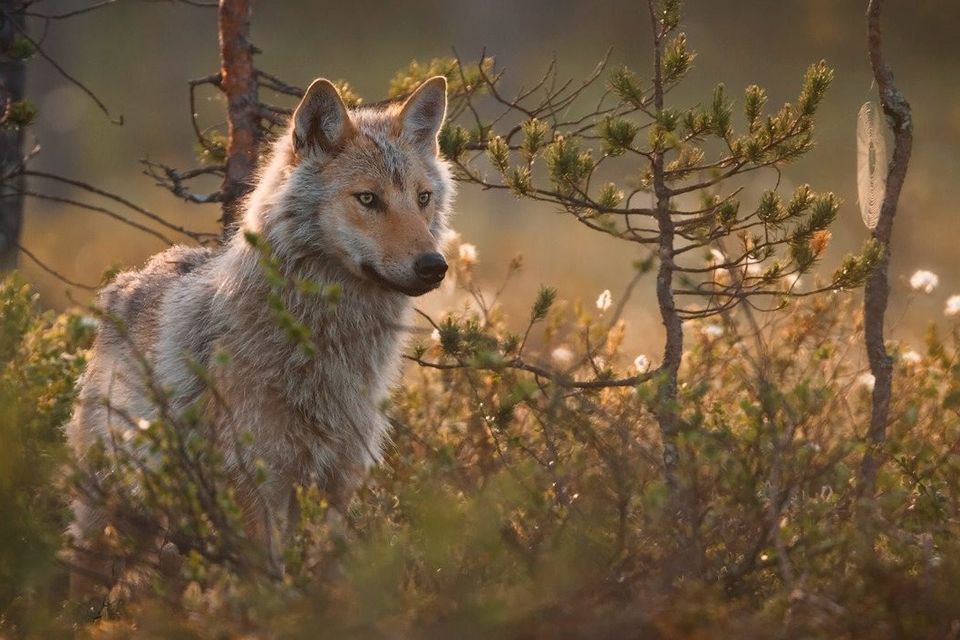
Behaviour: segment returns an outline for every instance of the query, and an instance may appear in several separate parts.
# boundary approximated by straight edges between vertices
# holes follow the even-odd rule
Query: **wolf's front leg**
[[[122,559],[117,556],[106,542],[104,530],[107,524],[107,519],[104,511],[90,505],[78,497],[72,504],[74,519],[67,532],[68,547],[62,551],[61,556],[69,568],[69,600],[78,608],[80,617],[91,619],[98,617],[106,605],[109,592],[116,583],[122,571]]]
[[[261,571],[276,579],[282,579],[284,570],[283,556],[283,537],[285,521],[286,500],[265,491],[266,487],[256,486],[250,481],[241,480],[236,482],[239,505],[243,514],[245,533],[251,547],[241,551],[243,556],[249,560],[254,570]]]
[[[327,498],[331,508],[328,512],[328,521],[335,530],[342,535],[346,534],[349,507],[356,493],[363,483],[367,474],[367,466],[357,463],[345,464],[336,470],[326,488]]]

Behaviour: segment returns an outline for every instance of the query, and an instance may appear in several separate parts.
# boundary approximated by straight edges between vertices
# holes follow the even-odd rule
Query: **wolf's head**
[[[410,296],[419,296],[439,286],[448,267],[440,252],[454,186],[446,162],[440,158],[437,137],[446,112],[446,80],[440,76],[427,80],[405,100],[348,110],[335,86],[324,78],[313,82],[295,111],[287,137],[279,141],[272,161],[250,203],[246,221],[248,228],[265,233],[275,250],[282,255],[295,258],[323,255],[355,276]]]

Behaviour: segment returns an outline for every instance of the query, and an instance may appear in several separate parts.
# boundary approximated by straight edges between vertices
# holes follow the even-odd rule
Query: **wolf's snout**
[[[424,284],[434,284],[439,283],[443,279],[448,268],[448,266],[442,255],[435,252],[422,254],[418,257],[414,265],[414,269],[417,276]]]

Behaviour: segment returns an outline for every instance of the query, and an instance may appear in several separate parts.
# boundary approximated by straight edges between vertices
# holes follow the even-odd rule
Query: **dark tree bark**
[[[24,177],[15,171],[23,161],[24,132],[22,126],[4,126],[0,131],[0,170],[5,178],[0,186],[0,270],[7,271],[17,266],[19,240],[23,215],[23,196],[18,194],[22,191]],[[21,0],[0,0],[0,55],[4,57],[0,63],[0,105],[5,122],[10,105],[23,99],[25,83],[25,70],[23,60],[6,56],[13,42],[25,27]]]
[[[221,188],[222,202],[222,215],[221,219],[224,239],[231,234],[239,218],[242,200],[252,187],[252,178],[256,167],[261,128],[260,124],[257,73],[252,59],[256,49],[249,41],[252,0],[221,0],[219,6],[219,35],[221,62],[220,85],[227,98],[228,139],[225,175]]]
[[[673,290],[675,229],[670,210],[671,193],[665,182],[664,152],[654,152],[651,160],[656,204],[655,215],[658,227],[659,241],[658,249],[659,265],[656,284],[657,300],[666,335],[662,368],[662,376],[659,382],[657,404],[657,415],[662,440],[665,480],[672,493],[676,493],[679,484],[676,474],[679,459],[677,441],[679,422],[677,411],[678,373],[681,362],[683,347],[683,331],[681,319],[677,311]],[[664,83],[662,77],[663,34],[655,13],[654,2],[648,2],[654,39],[654,107],[658,115],[664,111]]]
[[[867,11],[869,57],[879,92],[882,107],[894,137],[894,148],[887,175],[887,186],[873,238],[882,246],[881,259],[865,283],[864,310],[865,341],[870,368],[875,380],[872,396],[872,412],[867,438],[869,447],[863,458],[859,475],[858,494],[861,498],[869,498],[873,495],[880,462],[879,449],[885,439],[892,389],[893,362],[885,347],[884,332],[884,319],[889,295],[888,272],[893,223],[911,155],[913,126],[910,105],[895,85],[893,75],[883,56],[880,23],[882,0],[870,0]]]

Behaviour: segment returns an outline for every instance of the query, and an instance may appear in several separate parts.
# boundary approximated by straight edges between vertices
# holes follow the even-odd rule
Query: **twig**
[[[189,237],[198,242],[202,242],[206,239],[213,238],[215,234],[193,231],[171,223],[158,214],[150,211],[117,194],[105,190],[85,182],[64,176],[42,171],[23,169],[20,173],[25,176],[35,177],[52,180],[73,186],[116,202],[140,214],[158,224],[166,228]]]
[[[119,0],[102,0],[86,7],[59,14],[47,14],[24,11],[22,15],[39,18],[45,20],[60,20],[69,18],[87,13],[115,4]]]
[[[80,89],[94,101],[94,102],[106,116],[111,123],[119,125],[123,124],[124,120],[122,114],[118,118],[114,119],[105,104],[97,97],[95,93],[84,84],[68,72],[42,48],[41,44],[29,36],[24,28],[20,27],[12,18],[8,12],[2,12],[4,16],[15,29],[20,32],[21,36],[32,44],[37,52],[58,71],[57,72],[72,84]]]
[[[183,183],[200,175],[220,175],[224,167],[204,167],[181,172],[169,166],[143,158],[142,163],[147,167],[145,174],[155,179],[158,185],[168,189],[176,196],[192,203],[202,204],[224,202],[224,194],[220,191],[204,195],[193,193]],[[157,168],[162,171],[163,175],[156,173]]]
[[[305,92],[303,88],[293,85],[287,83],[276,76],[264,71],[258,69],[254,71],[265,87],[279,93],[292,96],[298,98],[302,98]]]
[[[447,363],[426,361],[419,357],[403,354],[404,358],[425,367],[441,370],[461,370],[469,369],[495,371],[505,369],[515,369],[529,372],[541,378],[547,379],[564,388],[581,389],[598,389],[635,386],[651,379],[663,372],[659,368],[634,376],[616,379],[574,380],[540,366],[529,363],[518,357],[496,366],[486,365],[474,365],[462,362],[452,363]]]
[[[98,287],[74,281],[61,274],[49,266],[21,244],[14,241],[19,251],[28,257],[41,269],[69,286],[75,287],[89,291],[96,291]]]
[[[169,245],[176,244],[165,236],[157,231],[127,218],[113,211],[97,205],[90,204],[64,197],[56,196],[28,190],[19,190],[16,193],[33,198],[66,204],[90,211],[100,213],[129,226],[155,237]]]

